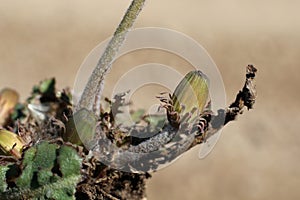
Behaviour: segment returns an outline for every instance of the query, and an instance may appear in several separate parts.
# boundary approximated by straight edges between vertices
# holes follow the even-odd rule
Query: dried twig
[[[245,106],[248,110],[253,108],[257,95],[256,91],[255,78],[257,70],[253,65],[248,65],[246,69],[246,80],[244,85],[242,89],[238,93],[235,100],[227,109],[223,110],[224,109],[218,110],[218,114],[214,114],[210,112],[202,113],[201,117],[204,121],[206,125],[202,129],[206,130],[204,135],[200,135],[196,137],[194,141],[190,147],[191,148],[198,144],[202,143],[206,140],[213,135],[224,126],[231,121],[235,120],[237,116],[243,113],[244,108]]]

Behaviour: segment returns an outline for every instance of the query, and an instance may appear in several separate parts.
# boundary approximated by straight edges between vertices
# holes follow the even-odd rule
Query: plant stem
[[[238,115],[241,115],[243,108],[252,109],[257,96],[256,91],[255,76],[256,78],[257,69],[252,65],[247,65],[246,80],[244,85],[237,95],[235,100],[226,110],[222,109],[215,113],[211,111],[204,111],[200,116],[201,120],[206,120],[205,127],[203,127],[204,133],[200,134],[198,127],[190,131],[183,129],[181,130],[175,129],[169,125],[164,127],[161,132],[149,138],[137,145],[128,147],[130,148],[126,151],[119,151],[113,156],[114,160],[113,161],[114,167],[120,169],[120,168],[125,169],[124,166],[131,166],[127,169],[133,172],[157,171],[162,166],[173,161],[176,158],[196,145],[206,142],[208,138],[215,134],[229,122],[235,120]],[[106,146],[102,142],[101,146]],[[137,165],[137,169],[133,167]]]
[[[105,76],[111,67],[112,63],[120,48],[124,42],[127,34],[130,29],[133,25],[140,12],[141,11],[146,0],[133,0],[131,4],[125,14],[122,20],[114,33],[114,34],[97,64],[91,75],[80,99],[77,105],[74,110],[75,112],[81,109],[81,108],[85,108],[92,111],[97,115],[98,115],[100,111],[99,106],[100,108],[100,99],[103,87],[103,84]]]

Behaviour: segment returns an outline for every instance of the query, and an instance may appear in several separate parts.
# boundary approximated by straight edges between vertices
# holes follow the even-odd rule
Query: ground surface
[[[218,66],[223,77],[229,103],[243,83],[245,66],[251,63],[255,64],[259,70],[257,81],[259,96],[254,110],[239,118],[239,122],[230,124],[224,128],[222,137],[210,156],[203,160],[197,158],[198,148],[192,150],[173,165],[155,174],[149,182],[148,189],[149,199],[257,199],[300,199],[300,169],[300,139],[298,132],[300,119],[299,112],[299,85],[300,25],[298,9],[300,2],[291,0],[243,1],[234,0],[224,1],[205,1],[193,0],[183,1],[153,0],[148,2],[135,27],[156,26],[175,29],[191,36],[205,47]],[[108,1],[90,1],[86,4],[78,0],[48,1],[38,1],[29,0],[25,2],[2,0],[0,10],[0,87],[9,86],[17,89],[24,99],[30,91],[33,84],[44,78],[55,76],[60,87],[73,85],[78,67],[90,50],[112,33],[129,2],[116,0]],[[124,63],[135,63],[137,58],[143,63],[149,59],[149,54],[140,52],[140,56],[125,57]],[[163,59],[160,55],[155,57],[158,61],[178,67],[186,64],[177,59],[170,60],[167,56]],[[140,101],[139,105],[147,104],[147,101]]]

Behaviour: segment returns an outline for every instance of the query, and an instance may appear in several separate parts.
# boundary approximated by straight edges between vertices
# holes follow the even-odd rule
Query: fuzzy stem
[[[113,61],[124,41],[128,32],[133,25],[138,15],[142,9],[144,4],[146,0],[133,0],[116,30],[114,34],[97,64],[90,77],[77,106],[74,108],[75,112],[81,109],[81,108],[85,108],[92,111],[97,115],[99,111],[99,104],[103,86],[103,83],[105,76],[111,67]]]
[[[199,117],[206,121],[204,128],[205,132],[201,134],[198,133],[199,130],[197,126],[189,131],[183,128],[180,130],[175,129],[170,126],[166,126],[160,133],[146,140],[135,146],[131,146],[128,150],[129,151],[120,153],[115,156],[115,167],[118,168],[123,167],[127,163],[135,170],[140,171],[157,170],[162,162],[161,158],[165,158],[163,164],[173,161],[174,159],[198,144],[204,143],[207,139],[216,133],[229,122],[235,120],[238,115],[242,114],[243,108],[252,109],[256,99],[256,89],[255,78],[257,70],[253,65],[247,65],[246,80],[243,88],[237,95],[235,100],[226,110],[222,109],[215,113],[211,111],[204,111]],[[142,163],[143,165],[139,165],[138,169],[134,169],[134,164],[137,163]],[[174,143],[168,147],[166,146],[170,141]],[[175,139],[177,134],[180,139]],[[145,163],[151,160],[151,163]],[[187,137],[182,137],[184,135]],[[146,168],[141,168],[143,166]]]

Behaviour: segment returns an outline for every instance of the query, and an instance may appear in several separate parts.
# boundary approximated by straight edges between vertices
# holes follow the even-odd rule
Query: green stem
[[[125,14],[121,22],[117,28],[113,36],[108,44],[97,65],[93,71],[90,77],[81,97],[78,104],[74,110],[77,111],[83,108],[93,111],[97,115],[99,111],[99,104],[103,86],[103,83],[105,76],[111,67],[113,61],[124,41],[128,32],[133,25],[138,15],[142,9],[144,4],[146,0],[133,0],[131,4]]]

